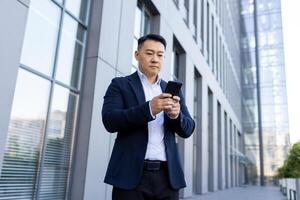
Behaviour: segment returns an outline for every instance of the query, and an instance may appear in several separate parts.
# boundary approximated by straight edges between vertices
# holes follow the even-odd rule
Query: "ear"
[[[135,59],[138,60],[139,52],[136,50],[134,54],[135,55]]]

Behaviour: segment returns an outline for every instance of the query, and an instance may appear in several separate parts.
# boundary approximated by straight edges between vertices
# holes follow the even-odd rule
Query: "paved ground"
[[[222,191],[218,191],[213,193],[209,193],[201,195],[198,195],[191,198],[186,198],[183,200],[285,200],[285,198],[281,193],[279,190],[279,187],[265,186],[266,187],[252,186],[245,186],[247,187],[242,187],[230,189],[227,189]]]

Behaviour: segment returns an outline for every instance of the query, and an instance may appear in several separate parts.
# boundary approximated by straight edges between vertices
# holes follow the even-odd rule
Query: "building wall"
[[[211,192],[240,185],[242,180],[239,176],[239,170],[244,168],[239,163],[237,156],[239,152],[239,146],[238,133],[243,134],[241,123],[241,93],[239,65],[239,59],[236,58],[239,53],[238,42],[239,29],[237,28],[236,13],[232,13],[236,4],[218,0],[188,1],[179,0],[176,6],[176,1],[170,0],[164,1],[155,0],[151,1],[139,1],[142,6],[150,16],[150,32],[161,34],[167,40],[167,46],[165,60],[161,75],[164,80],[168,80],[174,77],[173,65],[174,47],[179,50],[179,73],[177,78],[185,83],[183,89],[187,106],[191,114],[197,112],[197,130],[193,133],[197,136],[183,140],[178,138],[178,144],[187,185],[179,194],[183,197],[188,197],[196,193],[204,193]],[[135,25],[138,1],[100,0],[91,0],[90,5],[90,16],[87,28],[87,42],[84,63],[77,122],[72,154],[72,169],[69,184],[69,198],[74,199],[110,199],[112,187],[103,183],[104,178],[116,134],[109,134],[104,128],[101,117],[101,111],[105,92],[113,77],[129,75],[133,69],[132,54],[134,49]],[[7,43],[17,45],[12,51],[15,55],[7,65],[15,68],[1,68],[1,87],[9,82],[9,87],[3,90],[8,98],[0,104],[0,109],[5,108],[6,112],[1,113],[0,129],[1,128],[0,165],[4,152],[4,148],[6,142],[9,117],[20,58],[20,53],[25,30],[27,7],[19,1],[5,2],[1,7],[7,10],[21,8],[23,16],[15,16],[13,21],[24,26],[17,26],[20,30],[13,41],[6,40]],[[196,87],[194,80],[196,73],[200,78]],[[198,90],[197,102],[194,101],[195,92],[194,87]],[[2,16],[0,23],[5,22]],[[1,12],[7,17],[7,12]],[[4,75],[9,78],[3,79]],[[1,59],[1,63],[6,61]]]
[[[0,11],[0,15],[2,19],[0,22],[1,27],[5,27],[5,31],[1,34],[0,41],[1,45],[0,48],[1,64],[0,71],[1,77],[0,84],[0,88],[2,92],[0,105],[1,109],[0,124],[0,168],[2,168],[2,162],[4,154],[5,140],[6,140],[9,120],[13,97],[17,73],[20,57],[25,29],[26,20],[27,16],[27,12],[26,1],[10,1],[6,0],[1,2]],[[10,10],[14,10],[17,12],[10,12]],[[12,20],[15,23],[11,23]]]

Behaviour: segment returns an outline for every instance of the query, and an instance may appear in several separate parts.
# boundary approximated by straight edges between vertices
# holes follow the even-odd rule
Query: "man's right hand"
[[[172,95],[168,93],[163,93],[155,97],[150,101],[151,110],[153,115],[155,115],[159,113],[164,110],[169,109],[171,109],[174,103],[173,98],[172,100]]]

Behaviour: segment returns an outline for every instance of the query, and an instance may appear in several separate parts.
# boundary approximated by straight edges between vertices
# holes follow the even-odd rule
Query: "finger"
[[[178,102],[180,101],[180,97],[178,96],[174,96],[172,97],[173,99],[174,100]]]
[[[171,113],[175,115],[178,115],[180,111],[179,109],[172,109]]]
[[[170,98],[166,98],[162,100],[162,104],[165,105],[172,105],[173,106],[174,105],[174,101]]]
[[[173,96],[169,93],[163,93],[158,96],[161,98],[171,98]]]
[[[163,107],[163,110],[168,113],[172,111],[172,106],[168,105],[167,105]]]

